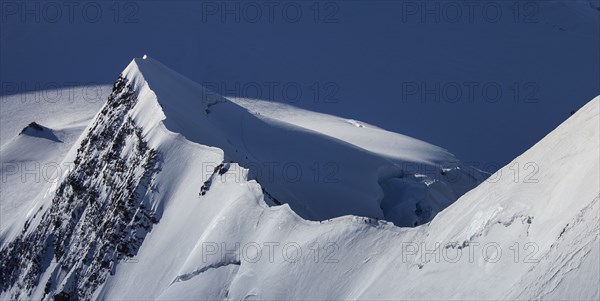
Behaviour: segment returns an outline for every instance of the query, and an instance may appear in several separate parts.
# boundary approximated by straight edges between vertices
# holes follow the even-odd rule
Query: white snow
[[[346,216],[320,222],[309,222],[297,215],[287,206],[267,207],[257,182],[241,179],[231,172],[225,173],[223,181],[216,181],[207,195],[200,199],[196,198],[197,186],[204,178],[195,180],[204,163],[221,161],[223,154],[209,149],[203,152],[201,146],[173,137],[159,143],[160,150],[168,155],[157,183],[163,183],[155,197],[165,203],[162,220],[149,235],[136,257],[137,263],[119,265],[99,296],[108,299],[303,299],[487,299],[544,298],[599,299],[596,286],[577,286],[576,282],[599,283],[598,269],[593,267],[579,268],[585,263],[598,262],[599,143],[599,98],[596,98],[514,162],[532,162],[539,165],[538,183],[515,182],[509,165],[498,172],[503,174],[498,181],[483,183],[438,215],[431,224],[415,228],[399,228],[391,224],[354,216]],[[279,109],[278,117],[261,116],[271,122],[290,122]],[[284,246],[303,253],[299,258],[286,256]],[[201,157],[200,153],[215,153],[214,157]],[[567,223],[573,227],[560,235]],[[143,95],[153,95],[145,86]],[[145,115],[140,113],[136,116],[143,122]],[[261,250],[259,260],[255,256],[257,248]],[[517,243],[519,255],[512,251]],[[250,110],[259,110],[256,102]],[[445,248],[454,244],[463,248]],[[458,260],[453,260],[458,252],[462,255]],[[158,106],[152,105],[159,117]],[[315,261],[315,245],[319,251]]]
[[[1,97],[0,104],[0,161],[1,167],[0,220],[0,243],[8,241],[21,230],[27,213],[33,211],[38,200],[48,195],[48,191],[58,180],[57,172],[67,172],[70,162],[63,160],[67,152],[75,145],[83,131],[104,103],[110,91],[110,86],[90,86],[88,87],[73,87],[52,91],[40,91]],[[35,122],[50,129],[58,140],[47,139],[33,135],[18,135],[30,122]]]
[[[431,204],[453,200],[451,195],[467,191],[464,178],[457,182],[433,176],[441,170],[464,176],[459,162],[445,150],[415,139],[383,130],[361,122],[248,99],[226,99],[211,93],[150,58],[133,61],[124,72],[139,92],[139,101],[130,114],[143,129],[145,140],[162,155],[161,169],[146,197],[161,218],[146,237],[136,256],[117,265],[113,274],[95,296],[99,299],[129,300],[220,299],[302,300],[381,299],[599,299],[598,283],[600,170],[600,97],[595,98],[542,140],[479,186],[463,195],[456,202],[439,204],[441,212],[428,224],[406,229],[382,220],[384,206],[401,205],[390,213],[397,218],[406,210],[402,198],[413,200],[426,195]],[[295,182],[269,179],[240,167],[251,163],[294,162],[308,171],[311,163],[328,161],[338,163],[337,182],[313,181],[308,175]],[[212,175],[213,167],[225,160],[235,161],[224,175]],[[275,207],[263,191],[263,187],[290,203]],[[403,180],[399,176],[408,164],[423,170],[411,170],[415,180]],[[199,196],[200,185],[213,176],[212,186],[205,196]],[[10,144],[25,145],[36,137],[16,137]],[[64,161],[73,160],[75,146],[64,157]],[[30,298],[42,298],[42,285]],[[537,168],[534,174],[524,167],[528,162]],[[516,162],[520,165],[518,180],[513,172]],[[3,144],[2,153],[16,153]],[[57,130],[56,126],[40,123]]]
[[[372,126],[358,128],[343,118],[301,110],[286,105],[250,100],[236,99],[230,100],[209,91],[151,58],[134,60],[123,73],[143,88],[141,102],[152,108],[152,113],[140,105],[135,114],[144,116],[141,123],[145,129],[152,129],[160,119],[169,131],[183,135],[187,140],[223,149],[226,161],[234,161],[250,170],[251,177],[257,179],[266,190],[280,202],[290,204],[294,211],[306,219],[321,220],[349,214],[389,219],[400,225],[411,225],[430,221],[427,217],[417,222],[415,217],[399,220],[402,200],[387,200],[381,185],[392,188],[399,186],[417,190],[410,211],[416,211],[414,203],[419,202],[433,215],[480,182],[485,176],[475,169],[461,169],[457,159],[446,150],[404,135],[390,132]],[[455,172],[444,176],[441,168],[449,168]],[[209,170],[213,168],[207,163],[197,172]],[[416,178],[417,174],[427,174],[427,178]],[[439,185],[425,185],[431,182],[439,182]]]

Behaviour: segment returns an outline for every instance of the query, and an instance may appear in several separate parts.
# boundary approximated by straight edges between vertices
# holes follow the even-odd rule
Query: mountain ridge
[[[270,195],[281,202],[290,204],[297,213],[307,219],[320,220],[348,214],[390,219],[402,225],[422,224],[441,209],[485,178],[484,174],[475,169],[462,168],[455,157],[445,150],[410,137],[375,128],[358,128],[340,118],[305,111],[306,117],[319,116],[326,122],[317,127],[277,118],[254,111],[252,106],[244,107],[224,97],[218,95],[187,79],[148,56],[144,59],[135,58],[123,73],[137,86],[142,87],[140,93],[149,93],[153,102],[147,104],[148,108],[159,106],[160,110],[138,114],[145,120],[140,122],[143,128],[150,128],[160,120],[169,131],[181,134],[190,141],[219,148],[224,151],[226,161],[234,161],[250,169],[250,177],[258,180]],[[380,208],[385,195],[385,190],[398,190],[394,187],[409,185],[422,192],[418,195],[408,195],[413,200],[399,205],[386,199],[384,208]],[[402,216],[401,211],[406,211],[406,206],[412,206],[412,210],[431,211],[416,219],[410,216]],[[147,107],[143,103],[140,110]],[[291,173],[293,178],[287,177]]]
[[[276,154],[260,147],[268,139],[252,145],[238,144],[237,125],[227,128],[229,108],[238,116],[254,111],[256,104],[237,106],[225,101],[198,112],[185,107],[170,107],[168,93],[154,93],[152,85],[130,65],[113,86],[113,94],[64,160],[74,159],[76,166],[63,174],[48,197],[37,201],[41,206],[28,217],[20,237],[2,246],[2,297],[49,299],[55,294],[66,292],[78,299],[438,299],[546,297],[560,299],[578,287],[581,299],[598,299],[598,291],[591,286],[575,286],[579,282],[592,284],[600,280],[590,267],[598,261],[598,187],[593,185],[600,181],[598,155],[600,97],[593,99],[544,139],[452,204],[441,204],[438,215],[433,211],[416,225],[401,228],[377,216],[337,214],[311,221],[297,209],[303,203],[274,205],[263,189],[277,186],[259,178],[241,162],[230,162],[229,153],[242,146],[264,155]],[[405,201],[420,193],[445,192],[443,178],[406,170],[390,178],[377,178],[377,171],[370,176],[374,188],[389,180],[388,201]],[[168,111],[201,114],[207,127],[193,138],[171,130]],[[252,131],[269,134],[282,133],[316,143],[323,137],[294,131],[263,120],[255,115]],[[513,178],[514,162],[520,162],[520,170],[529,162],[538,163],[537,182],[525,183],[526,173]],[[327,150],[350,150],[360,158],[371,158],[375,152],[362,152],[335,142]],[[343,119],[325,117],[323,124],[344,124],[355,130],[370,130]],[[294,121],[280,115],[272,118],[285,122],[301,124],[316,117]],[[203,134],[210,142],[230,143],[223,148],[203,145]],[[446,252],[466,252],[457,260]],[[386,157],[370,161],[388,164],[392,159]],[[526,253],[525,246],[538,247],[534,253]],[[319,210],[318,204],[308,202],[303,205]],[[510,253],[516,243],[521,256]],[[199,124],[173,118],[187,126]],[[432,168],[431,173],[451,172]],[[402,186],[413,194],[402,195]],[[562,172],[571,164],[579,167]],[[31,265],[18,264],[31,258]],[[197,97],[183,93],[189,100]],[[342,157],[339,162],[352,165]],[[474,261],[466,255],[475,254]]]

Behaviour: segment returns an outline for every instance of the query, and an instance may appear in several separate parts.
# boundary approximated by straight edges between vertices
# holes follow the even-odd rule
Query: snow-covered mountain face
[[[72,299],[397,299],[598,299],[599,265],[598,226],[600,97],[591,101],[547,137],[484,182],[484,174],[463,165],[443,149],[403,135],[388,132],[365,123],[251,99],[228,99],[209,91],[151,59],[134,59],[116,82],[107,102],[64,156],[63,162],[74,162],[54,183],[41,183],[21,219],[10,220],[8,232],[2,224],[2,299],[48,299],[67,292]],[[49,138],[53,127],[33,123],[10,143],[61,143]]]
[[[402,226],[414,226],[428,222],[434,215],[485,178],[478,170],[465,168],[446,150],[406,136],[389,132],[357,121],[304,111],[286,106],[245,99],[230,101],[185,78],[151,58],[134,60],[124,72],[125,77],[129,77],[149,104],[135,114],[155,116],[148,122],[157,123],[159,118],[169,131],[181,134],[189,141],[223,149],[225,161],[238,163],[249,170],[251,178],[256,179],[269,197],[269,204],[289,204],[296,213],[308,220],[322,220],[349,214],[385,219]],[[206,164],[198,172],[210,174],[216,166]],[[155,124],[143,124],[142,128],[150,128]],[[241,175],[241,169],[232,172]]]

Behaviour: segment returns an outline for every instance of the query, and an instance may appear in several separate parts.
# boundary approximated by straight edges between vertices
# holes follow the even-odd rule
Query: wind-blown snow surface
[[[71,163],[63,161],[66,154],[75,144],[86,127],[105,102],[106,98],[109,94],[109,86],[90,86],[88,87],[73,87],[57,90],[40,91],[10,96],[3,96],[0,101],[0,162],[1,166],[0,205],[0,242],[10,241],[14,235],[20,231],[27,214],[35,208],[34,204],[47,192],[47,188],[58,180],[57,172],[66,171]],[[31,130],[21,133],[33,121],[46,128],[41,132]]]
[[[241,181],[229,172],[224,174],[221,181],[214,181],[209,193],[202,199],[190,197],[197,189],[184,182],[197,173],[193,167],[209,160],[220,161],[222,153],[199,156],[201,148],[170,136],[170,146],[175,152],[167,159],[159,176],[171,180],[158,187],[165,199],[161,221],[147,237],[133,263],[119,265],[98,296],[109,299],[383,299],[598,299],[599,269],[598,246],[599,174],[599,98],[596,98],[528,151],[492,176],[496,181],[482,184],[462,197],[428,224],[417,228],[402,228],[365,218],[346,216],[323,222],[309,222],[295,215],[288,206],[266,207],[258,184],[253,181]],[[538,167],[534,183],[526,183],[512,174],[511,165],[533,162]],[[197,152],[194,156],[179,157],[189,152]]]
[[[106,243],[98,228],[110,230],[102,220],[95,228],[75,220],[81,238],[64,247],[62,256],[44,257],[49,261],[31,292],[12,286],[0,296],[42,299],[64,290],[74,295],[74,287],[89,297],[89,270],[98,271],[95,264],[107,262],[107,277],[91,295],[103,299],[379,299],[513,299],[517,298],[598,299],[598,276],[599,118],[599,98],[595,99],[531,149],[437,215],[430,224],[405,229],[374,218],[346,216],[320,221],[309,221],[294,212],[318,218],[318,214],[340,216],[344,211],[378,218],[384,211],[373,196],[391,195],[403,200],[411,198],[394,189],[403,187],[413,193],[451,192],[455,183],[442,176],[436,166],[453,163],[444,173],[462,175],[457,162],[446,151],[408,137],[398,136],[356,121],[286,109],[269,113],[268,104],[250,100],[229,101],[208,92],[151,59],[133,61],[123,74],[136,92],[136,102],[115,125],[123,128],[130,124],[137,131],[122,144],[111,140],[100,141],[123,148],[116,155],[130,163],[135,147],[146,146],[158,152],[160,168],[132,199],[140,202],[133,212],[157,216],[147,233],[132,219],[125,228],[125,237],[134,239],[133,249],[119,249],[100,258],[76,255],[85,254],[94,242]],[[340,164],[339,181],[329,187],[348,190],[353,203],[336,202],[341,208],[303,198],[298,201],[284,199],[292,205],[270,206],[276,201],[265,193],[292,196],[303,191],[286,182],[247,180],[261,177],[255,170],[253,176],[228,159],[244,164],[293,159],[303,164],[320,157]],[[93,154],[82,158],[84,164],[97,161],[88,137],[112,124],[102,122],[113,106],[120,108],[125,102],[109,103],[64,160],[73,162],[83,154]],[[95,212],[91,204],[83,210],[82,220],[104,216],[108,221],[123,222],[118,211]],[[29,219],[23,242],[30,241],[48,216],[38,214]],[[114,189],[122,189],[118,179],[101,169],[103,175],[82,179],[93,184],[116,182]],[[320,182],[300,181],[310,194],[327,193]],[[38,200],[42,208],[55,208],[50,195]],[[290,152],[287,157],[278,153],[307,148],[321,156]],[[423,173],[398,169],[409,164],[426,167]],[[385,144],[402,145],[404,153],[389,151]],[[362,130],[387,139],[369,140],[371,135],[350,134]],[[355,173],[345,165],[364,166],[365,172]],[[437,181],[442,189],[417,179]],[[101,197],[114,186],[102,186]],[[45,295],[43,286],[49,282],[51,291]],[[17,283],[32,281],[19,275]],[[443,197],[434,195],[426,200],[438,200]],[[528,163],[533,163],[535,171],[531,174]],[[62,183],[74,178],[68,173]],[[53,238],[41,239],[42,246]]]
[[[320,220],[350,214],[386,219],[403,226],[413,226],[427,222],[437,213],[480,182],[485,176],[477,170],[465,168],[446,150],[409,137],[350,120],[295,109],[282,105],[272,105],[261,109],[259,101],[245,100],[234,103],[185,78],[151,58],[134,60],[123,73],[138,87],[142,103],[137,114],[149,120],[140,122],[143,128],[149,129],[161,119],[168,130],[183,135],[187,140],[219,148],[224,151],[225,161],[234,161],[250,170],[250,176],[260,182],[275,204],[288,203],[294,211],[305,219]],[[211,173],[215,165],[205,161],[195,172]],[[288,113],[277,114],[272,108]]]

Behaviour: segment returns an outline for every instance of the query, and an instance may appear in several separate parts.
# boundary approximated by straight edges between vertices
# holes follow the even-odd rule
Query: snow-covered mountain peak
[[[253,115],[247,118],[273,119],[310,130],[325,134],[333,138],[338,138],[361,148],[365,148],[378,154],[407,161],[435,165],[458,162],[456,158],[446,150],[422,141],[401,134],[388,132],[373,126],[368,126],[375,131],[362,131],[354,130],[349,126],[353,126],[359,129],[364,127],[365,123],[358,121],[302,110],[289,105],[256,99],[227,98],[207,89],[199,84],[190,80],[154,59],[146,56],[143,60],[135,57],[123,73],[125,77],[130,78],[133,84],[140,87],[147,85],[150,90],[154,92],[165,114],[167,129],[171,124],[174,130],[192,141],[196,139],[197,124],[203,121],[203,117],[216,119],[205,111],[210,111],[210,107],[218,103],[223,105],[228,120],[242,117],[238,114]],[[171,115],[177,120],[172,122],[167,119]],[[309,121],[318,123],[310,128]],[[182,128],[183,125],[188,126],[192,129]],[[368,142],[364,136],[371,136]],[[201,112],[207,113],[204,117]]]
[[[152,59],[134,60],[112,86],[111,95],[63,160],[72,163],[55,182],[43,185],[27,209],[12,210],[22,217],[2,233],[0,298],[49,300],[67,294],[74,299],[269,299],[537,299],[576,296],[580,299],[598,299],[598,255],[599,157],[599,97],[592,101],[545,138],[479,186],[466,193],[479,179],[443,149],[354,120],[306,111],[282,105],[271,111],[269,102],[244,99],[231,99],[215,94],[190,81]],[[23,158],[23,145],[63,145],[23,134],[0,150],[11,159]],[[415,149],[428,153],[424,157],[411,154]],[[315,179],[312,168],[323,168]],[[299,172],[290,175],[290,166]]]
[[[133,110],[133,116],[145,131],[161,125],[193,142],[223,150],[226,161],[238,162],[249,170],[250,177],[256,179],[270,196],[271,204],[288,203],[302,218],[320,220],[350,214],[391,220],[400,225],[413,226],[427,222],[438,212],[481,181],[486,176],[476,170],[463,167],[452,154],[443,149],[413,138],[344,118],[302,110],[290,106],[259,100],[228,98],[217,94],[186,78],[150,57],[134,59],[123,73],[137,90],[139,102]]]

